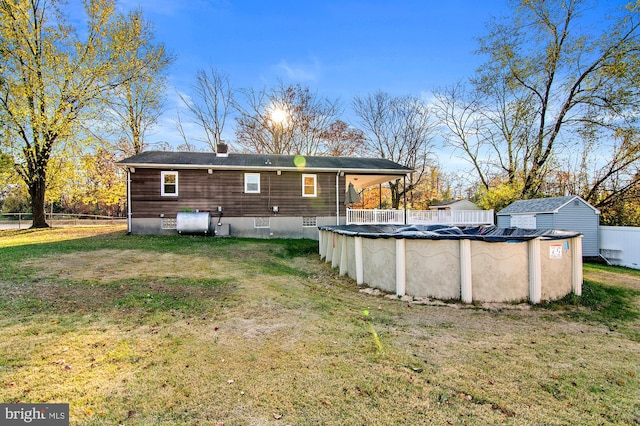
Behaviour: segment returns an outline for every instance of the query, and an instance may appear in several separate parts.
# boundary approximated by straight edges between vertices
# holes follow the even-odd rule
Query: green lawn
[[[633,424],[640,421],[640,272],[627,269],[585,265],[584,297],[572,297],[533,308],[526,305],[421,305],[362,293],[352,280],[341,277],[318,257],[315,240],[261,240],[176,236],[128,236],[120,226],[0,232],[0,401],[5,402],[69,402],[72,425],[191,425],[195,424],[264,425],[516,424]]]

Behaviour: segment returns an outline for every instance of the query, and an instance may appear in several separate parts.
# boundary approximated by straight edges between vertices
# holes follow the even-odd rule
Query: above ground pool
[[[479,302],[517,302],[528,301],[534,304],[563,297],[570,292],[580,295],[582,283],[582,235],[578,232],[551,230],[531,230],[490,226],[460,228],[440,225],[339,225],[319,227],[319,255],[343,274],[355,279],[359,285],[367,285],[399,296],[428,297],[446,300],[459,299],[466,303]]]

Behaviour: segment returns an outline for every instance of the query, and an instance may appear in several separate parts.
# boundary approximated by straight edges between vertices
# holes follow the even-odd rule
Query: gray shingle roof
[[[325,171],[378,172],[400,175],[413,172],[414,170],[389,160],[377,158],[304,156],[265,154],[230,154],[226,157],[212,153],[190,152],[147,151],[122,160],[118,164],[134,167],[163,167],[186,168],[206,168],[234,170],[259,169],[273,170],[278,169],[291,169],[311,171]]]
[[[575,199],[577,199],[593,208],[581,198],[575,195],[570,196],[554,197],[525,200],[521,200],[514,202],[497,213],[498,215],[532,213],[553,213],[558,211],[562,207]]]

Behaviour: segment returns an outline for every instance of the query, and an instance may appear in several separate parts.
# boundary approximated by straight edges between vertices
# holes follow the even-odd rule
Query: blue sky
[[[160,127],[148,137],[149,141],[166,140],[174,144],[181,142],[172,123],[176,116],[178,92],[188,93],[197,70],[212,66],[229,74],[233,87],[259,89],[273,85],[279,80],[306,85],[322,96],[341,100],[345,111],[344,118],[349,121],[351,99],[356,95],[364,95],[380,89],[395,95],[428,95],[434,88],[469,78],[482,59],[472,53],[476,47],[476,38],[485,32],[484,24],[492,17],[506,13],[506,0],[400,0],[396,1],[330,0],[320,1],[144,0],[120,0],[122,9],[142,8],[146,17],[154,23],[157,38],[178,56],[170,71],[167,111],[162,118]]]
[[[304,83],[331,97],[349,98],[358,93],[366,93],[381,88],[390,92],[401,94],[428,91],[434,86],[469,76],[479,61],[474,55],[475,38],[484,32],[484,23],[493,15],[504,13],[505,1],[451,0],[447,1],[419,0],[381,1],[259,1],[193,0],[186,2],[171,0],[127,0],[120,3],[126,8],[141,7],[147,17],[154,22],[158,39],[163,41],[179,57],[172,70],[172,82],[178,87],[191,85],[196,69],[212,65],[228,73],[237,87],[258,87],[271,84],[279,78]]]
[[[507,16],[511,13],[510,0],[287,0],[273,1],[251,0],[118,0],[122,12],[139,7],[154,25],[157,40],[163,42],[177,57],[169,72],[166,110],[154,131],[147,134],[146,140],[151,143],[166,141],[175,147],[183,142],[175,124],[180,104],[179,93],[189,95],[197,70],[213,67],[228,74],[234,89],[251,88],[257,90],[273,86],[279,81],[307,86],[320,96],[341,101],[344,112],[341,118],[353,124],[355,120],[351,108],[352,97],[382,90],[393,95],[418,95],[429,101],[434,89],[469,79],[485,59],[475,53],[478,38],[486,34],[486,24],[494,18]],[[597,32],[604,9],[624,5],[628,0],[601,0],[599,5],[589,12],[589,22]],[[456,168],[467,167],[448,147],[436,146],[441,164]],[[198,127],[188,122],[186,110],[179,111],[190,142],[198,136]],[[70,0],[73,21],[80,18],[81,0]],[[232,142],[234,138],[234,119],[229,119],[223,137]]]

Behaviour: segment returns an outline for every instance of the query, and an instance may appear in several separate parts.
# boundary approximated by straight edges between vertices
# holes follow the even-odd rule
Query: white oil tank
[[[178,212],[176,218],[176,230],[180,233],[185,233],[194,234],[201,233],[208,234],[209,232],[210,221],[208,212]]]

